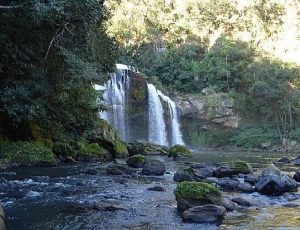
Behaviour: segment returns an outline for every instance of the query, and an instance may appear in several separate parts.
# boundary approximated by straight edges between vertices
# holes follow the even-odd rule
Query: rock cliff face
[[[240,122],[240,118],[238,114],[234,112],[234,100],[227,95],[223,93],[218,94],[214,93],[207,95],[184,95],[177,93],[169,93],[169,97],[176,102],[176,105],[179,110],[180,117],[181,129],[185,141],[188,145],[193,146],[206,145],[207,133],[210,132],[219,132],[224,130],[229,131],[238,127]]]
[[[238,128],[240,118],[239,118],[238,114],[234,113],[233,108],[234,106],[233,99],[224,94],[220,94],[216,94],[206,95],[198,96],[200,95],[191,96],[175,94],[172,98],[177,101],[177,105],[181,113],[181,119],[193,120],[202,121],[200,120],[206,121],[212,125],[214,124],[218,124],[224,127],[233,128]],[[201,127],[205,130],[211,128],[207,125]]]

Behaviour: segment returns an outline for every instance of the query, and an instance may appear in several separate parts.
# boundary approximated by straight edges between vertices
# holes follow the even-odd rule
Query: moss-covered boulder
[[[113,142],[113,150],[112,154],[117,158],[121,158],[128,157],[129,153],[128,155],[128,150],[126,146],[126,143],[120,140],[117,140]]]
[[[129,152],[129,155],[132,156],[137,154],[150,155],[167,155],[168,153],[169,152],[165,151],[169,149],[165,146],[163,146],[153,143],[142,140],[138,140],[126,144]]]
[[[192,156],[192,154],[190,150],[185,146],[177,144],[178,145],[175,145],[169,149],[169,157],[177,158],[179,156]]]
[[[253,173],[253,170],[250,164],[245,161],[241,160],[237,160],[235,161],[231,163],[230,162],[230,167],[234,172],[238,174],[239,173],[247,174],[252,173]]]
[[[141,154],[137,154],[135,155],[130,157],[126,162],[127,165],[134,168],[142,168],[144,165],[146,161],[146,156],[145,156]]]
[[[102,147],[97,143],[92,143],[85,145],[81,146],[79,153],[76,155],[76,159],[82,161],[95,161],[100,160],[106,157],[108,151]]]
[[[220,191],[214,186],[210,184],[203,182],[185,181],[179,183],[174,191],[175,196],[177,203],[177,207],[178,211],[182,212],[188,209],[196,206],[200,206],[208,204],[216,204],[217,202],[218,206],[221,203],[222,195]]]

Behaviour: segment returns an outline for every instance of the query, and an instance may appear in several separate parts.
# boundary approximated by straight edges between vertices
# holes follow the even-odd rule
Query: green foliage
[[[74,155],[74,152],[70,144],[71,143],[61,142],[55,142],[53,145],[52,149],[53,153],[57,156],[70,156]]]
[[[6,122],[0,122],[1,135],[6,136],[13,140],[35,139],[36,136],[31,128],[39,127],[42,132],[47,133],[47,139],[50,140],[60,133],[64,133],[74,139],[85,137],[96,131],[99,126],[98,113],[102,106],[96,103],[100,95],[93,87],[94,83],[100,84],[106,81],[108,72],[114,69],[118,46],[116,41],[106,33],[106,24],[109,14],[103,1],[92,0],[76,1],[62,1],[52,0],[50,1],[1,1],[5,5],[15,4],[19,7],[8,9],[0,9],[1,24],[0,25],[0,117],[4,118]]]
[[[230,129],[224,129],[220,130],[215,130],[205,131],[204,134],[205,144],[215,146],[215,147],[228,146],[231,144],[231,141],[230,141],[234,134],[234,130]]]
[[[212,194],[216,195],[217,196],[221,196],[221,194],[219,190],[214,186],[210,184],[203,182],[197,182],[185,181],[179,183],[174,191],[175,196],[177,200],[181,198],[201,199],[208,199],[208,197]]]
[[[103,148],[98,145],[98,143],[92,143],[87,145],[83,147],[82,146],[80,153],[83,154],[91,156],[96,155],[104,156],[107,151]]]
[[[268,129],[258,126],[244,126],[239,129],[236,133],[230,140],[233,144],[239,147],[252,148],[261,148],[261,147],[263,143],[272,143],[276,142],[277,139],[278,141],[278,135],[275,129]]]
[[[19,142],[9,143],[1,142],[0,145],[0,158],[4,158],[9,159],[12,161],[21,162],[45,162],[56,163],[55,157],[51,150],[52,149],[47,148],[36,143],[24,142]]]

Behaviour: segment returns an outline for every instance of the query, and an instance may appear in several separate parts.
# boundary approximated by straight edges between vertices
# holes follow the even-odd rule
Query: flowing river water
[[[156,177],[145,177],[141,175],[130,177],[107,175],[105,170],[107,163],[99,163],[62,165],[54,168],[46,168],[20,167],[0,172],[0,200],[6,215],[7,230],[38,229],[107,229],[111,230],[120,229],[170,230],[181,229],[294,229],[300,229],[300,192],[295,192],[276,197],[263,196],[257,193],[243,194],[224,192],[225,196],[234,197],[239,196],[258,204],[248,208],[241,208],[232,212],[228,212],[223,224],[219,226],[205,224],[183,223],[176,210],[176,201],[173,193],[177,183],[173,181],[173,175],[178,169],[187,167],[189,162],[217,162],[224,164],[238,159],[245,160],[258,170],[254,173],[259,174],[270,164],[283,157],[283,153],[271,153],[265,152],[261,153],[213,152],[195,153],[195,157],[176,161],[163,156],[151,156],[165,162],[167,172],[164,176]],[[104,201],[120,208],[114,211],[103,211],[92,208],[94,203]],[[291,164],[277,166],[283,171],[291,175],[300,168]],[[147,188],[156,186],[164,187],[165,191],[151,191]],[[285,158],[293,159],[300,154],[284,153]],[[97,169],[97,175],[86,174],[86,170]]]

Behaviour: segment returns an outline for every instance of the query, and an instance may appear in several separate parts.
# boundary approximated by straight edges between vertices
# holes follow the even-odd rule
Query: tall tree
[[[106,22],[109,16],[103,1],[93,0],[78,1],[74,0],[24,1],[14,1],[12,6],[10,1],[3,0],[0,9],[0,64],[0,134],[7,135],[11,138],[28,138],[32,133],[31,127],[33,123],[44,129],[57,130],[77,136],[82,135],[96,127],[98,106],[96,102],[97,94],[93,88],[93,83],[101,83],[105,80],[105,76],[108,72],[113,70],[117,54],[117,46],[115,41],[106,34]]]

